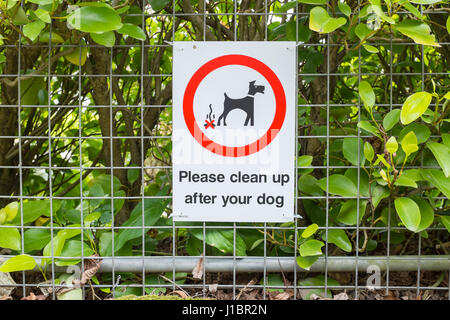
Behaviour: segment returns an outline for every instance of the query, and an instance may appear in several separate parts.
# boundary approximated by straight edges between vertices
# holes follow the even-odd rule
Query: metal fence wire
[[[365,299],[394,292],[398,295],[450,298],[450,256],[446,253],[449,235],[444,226],[436,222],[427,229],[428,235],[410,232],[398,221],[391,196],[380,203],[386,224],[361,219],[370,198],[362,188],[363,158],[361,141],[374,141],[374,136],[356,126],[368,117],[356,89],[363,80],[377,84],[377,119],[388,112],[401,107],[406,97],[416,91],[431,91],[434,81],[444,94],[448,87],[448,35],[438,38],[440,48],[425,46],[393,34],[370,39],[365,43],[378,52],[370,55],[354,35],[345,42],[338,42],[337,32],[321,34],[308,30],[308,19],[313,5],[302,2],[256,0],[204,1],[162,1],[164,7],[156,9],[157,1],[113,1],[112,6],[130,8],[122,14],[123,21],[140,26],[146,33],[145,41],[117,34],[112,48],[98,44],[85,32],[76,33],[81,41],[53,41],[63,29],[69,34],[66,22],[55,19],[47,26],[48,40],[25,42],[22,25],[7,27],[17,29],[15,42],[4,39],[0,52],[6,59],[2,64],[2,96],[0,134],[1,208],[16,200],[20,206],[17,217],[9,223],[0,224],[0,230],[17,230],[21,242],[14,248],[0,249],[0,262],[17,255],[30,255],[43,270],[12,272],[10,281],[0,283],[0,289],[13,289],[16,297],[45,293],[54,299],[61,298],[61,288],[72,288],[68,276],[78,276],[101,260],[101,265],[95,276],[76,289],[86,299],[119,297],[124,295],[167,294],[175,290],[190,296],[238,299],[249,298],[272,299],[284,291],[290,299],[309,298],[311,293],[328,298],[345,291],[351,299]],[[171,220],[171,123],[172,107],[172,41],[295,41],[298,49],[297,155],[308,161],[295,163],[296,189],[295,222],[282,224],[252,223],[176,223]],[[312,194],[299,189],[297,181],[306,174],[315,180],[325,178],[328,189],[330,175],[354,169],[357,195],[343,197],[319,190]],[[297,265],[302,232],[312,223],[314,212],[321,214],[319,228],[324,242],[323,253],[308,271]],[[356,200],[357,216],[355,225],[334,224],[337,201]],[[419,14],[428,16],[430,21],[446,21],[449,8],[444,5],[417,6]],[[351,138],[357,141],[357,160],[353,163],[335,156],[343,150],[342,141]],[[351,249],[346,252],[338,248],[329,237],[332,230],[343,230],[350,240]],[[441,168],[434,162],[423,162],[423,155],[408,169]],[[366,5],[359,0],[349,2],[356,15]],[[438,192],[425,197],[444,204],[446,197]],[[71,49],[71,60],[60,53]],[[30,2],[22,1],[21,7],[29,9]],[[399,10],[396,14],[410,16],[410,12]],[[223,244],[219,245],[210,240],[213,236]],[[416,195],[425,195],[420,185]],[[15,101],[9,90],[15,90]],[[431,138],[440,136],[431,131]],[[333,14],[345,17],[340,11]]]

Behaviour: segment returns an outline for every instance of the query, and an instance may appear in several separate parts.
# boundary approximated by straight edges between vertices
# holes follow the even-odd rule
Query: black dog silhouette
[[[255,85],[256,80],[249,82],[249,89],[248,94],[246,97],[239,99],[233,99],[229,97],[224,93],[225,98],[224,103],[224,108],[223,113],[219,116],[217,126],[221,126],[221,120],[223,120],[223,125],[227,127],[226,119],[230,111],[236,109],[240,109],[246,112],[247,115],[245,121],[244,126],[248,126],[249,121],[251,126],[254,126],[254,96],[256,93],[260,93],[264,94],[265,87],[261,85]]]

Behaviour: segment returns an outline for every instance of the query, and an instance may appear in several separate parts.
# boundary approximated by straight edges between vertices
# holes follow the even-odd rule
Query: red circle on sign
[[[186,88],[183,100],[183,111],[185,120],[187,127],[191,134],[203,147],[216,154],[229,157],[235,157],[246,156],[258,152],[271,143],[281,129],[286,113],[286,99],[284,90],[280,81],[274,72],[266,65],[257,59],[243,55],[225,55],[213,59],[206,63],[197,70],[191,78]],[[217,143],[208,138],[201,130],[197,124],[194,114],[193,106],[195,94],[201,82],[208,74],[217,69],[229,65],[240,65],[253,69],[262,75],[269,83],[275,95],[276,108],[274,120],[265,134],[257,140],[247,145],[238,147],[225,146]]]

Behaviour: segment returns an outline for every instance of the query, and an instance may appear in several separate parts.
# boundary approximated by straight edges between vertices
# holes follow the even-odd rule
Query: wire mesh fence
[[[164,1],[160,9],[155,2],[129,1],[111,4],[117,10],[127,8],[121,15],[122,21],[140,27],[145,33],[144,39],[139,40],[116,33],[112,46],[101,45],[89,32],[75,32],[57,18],[47,25],[47,39],[41,34],[36,42],[26,41],[22,25],[15,26],[14,39],[5,40],[0,49],[6,60],[2,62],[2,104],[0,108],[0,172],[0,208],[17,201],[18,214],[0,227],[4,234],[18,234],[13,245],[0,242],[0,261],[22,255],[32,256],[37,263],[36,271],[16,272],[10,282],[0,283],[0,288],[13,289],[18,298],[39,290],[55,299],[60,297],[60,288],[71,288],[72,276],[79,277],[102,261],[98,274],[81,285],[80,294],[85,297],[117,297],[129,294],[159,294],[177,290],[193,296],[219,296],[235,299],[251,297],[245,294],[253,289],[260,299],[269,299],[281,292],[288,292],[291,299],[307,298],[312,293],[325,297],[344,290],[352,298],[366,298],[370,289],[384,295],[395,289],[402,294],[427,294],[450,299],[450,257],[447,253],[448,231],[437,219],[424,233],[410,232],[397,218],[393,197],[380,195],[378,211],[365,209],[374,203],[367,174],[362,142],[370,142],[375,149],[383,147],[374,134],[357,124],[369,119],[357,90],[363,80],[377,84],[375,118],[381,123],[383,115],[400,108],[410,93],[431,90],[437,84],[439,94],[448,92],[448,34],[438,38],[439,48],[418,44],[394,34],[369,38],[361,45],[355,33],[344,42],[334,33],[314,33],[307,27],[312,5],[299,2],[258,0],[254,1]],[[171,126],[172,104],[172,41],[296,41],[298,51],[296,121],[296,197],[294,222],[282,224],[234,223],[174,223],[171,218]],[[316,223],[324,245],[311,268],[300,268],[298,261],[303,232],[312,223]],[[421,196],[435,204],[435,211],[448,209],[448,198],[441,192],[424,193],[431,187],[420,183],[415,193],[399,192],[407,197]],[[330,177],[343,173],[355,186],[355,195],[330,192]],[[405,170],[442,170],[436,161],[428,161],[426,150],[421,148],[415,162],[404,165]],[[438,24],[449,15],[445,4],[433,7],[418,5],[418,12]],[[342,206],[355,201],[355,223],[336,222]],[[358,1],[350,2],[355,25],[368,18],[361,13],[367,5]],[[426,133],[426,139],[439,139],[444,128]],[[347,16],[333,5],[324,7],[338,17]],[[347,235],[344,246],[335,238],[338,231]],[[411,12],[398,9],[397,16],[411,16]],[[421,126],[411,128],[419,136],[424,131]],[[356,148],[355,156],[346,156],[348,148]],[[322,178],[326,187],[322,190],[315,183]],[[16,5],[31,11],[30,2]],[[392,134],[398,137],[406,135],[401,128]],[[445,100],[437,103],[436,108],[445,108]],[[76,4],[70,4],[66,10],[76,10]],[[67,42],[58,39],[72,35]]]

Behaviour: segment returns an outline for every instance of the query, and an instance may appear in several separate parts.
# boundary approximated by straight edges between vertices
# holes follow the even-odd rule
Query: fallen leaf
[[[272,299],[277,300],[289,300],[291,295],[287,292],[283,292],[278,294]]]
[[[383,296],[383,299],[386,300],[401,300],[397,298],[392,291],[389,291],[387,295]]]
[[[246,292],[249,286],[251,286],[257,282],[253,279],[243,288],[242,288],[236,298],[236,300],[240,300],[238,299],[240,298],[242,294]]]
[[[15,289],[16,283],[12,278],[10,274],[8,273],[0,272],[0,296],[9,296],[14,289]],[[3,260],[0,259],[0,266]]]
[[[180,297],[184,299],[188,298],[188,295],[184,292],[180,290],[176,290],[172,292],[172,294],[176,294],[180,296]]]
[[[199,279],[199,280],[203,278],[203,270],[204,264],[203,255],[202,253],[201,257],[197,263],[192,271],[193,278],[195,279]]]
[[[215,293],[217,292],[218,284],[210,284],[208,290],[209,288],[210,293],[214,294]]]
[[[255,297],[258,295],[258,291],[257,290],[253,290],[248,293],[244,293],[244,299],[242,300],[259,300]]]
[[[349,300],[349,298],[347,294],[348,293],[343,292],[342,293],[336,294],[333,298],[333,300]]]
[[[39,288],[43,295],[50,296],[48,295],[52,294],[53,289],[50,285],[52,284],[52,281],[50,280],[46,280],[48,281],[38,283],[37,287]]]
[[[32,291],[29,296],[24,297],[20,300],[46,300],[47,298],[47,296],[43,295],[35,295]]]
[[[328,298],[324,298],[320,296],[315,294],[311,294],[309,298],[309,300],[332,300]]]
[[[102,261],[102,259],[86,259],[84,263],[84,270],[81,276],[81,280],[74,280],[73,283],[75,285],[81,286],[86,284],[98,271],[101,265]],[[100,257],[96,254],[95,254],[91,256],[91,258],[95,258]]]

